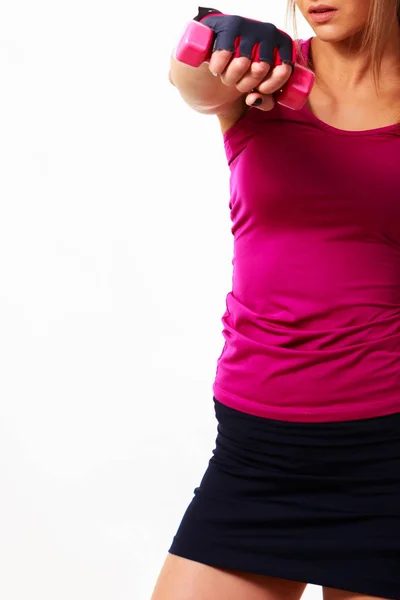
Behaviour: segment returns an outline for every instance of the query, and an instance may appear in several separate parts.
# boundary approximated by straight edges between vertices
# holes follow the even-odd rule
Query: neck
[[[370,52],[369,48],[362,49],[362,34],[340,42],[326,42],[317,37],[313,38],[311,55],[313,68],[320,83],[329,82],[343,89],[353,89],[362,85],[375,86],[373,68],[370,58]],[[384,49],[380,71],[380,81],[384,87],[387,82],[395,83],[398,87],[400,81],[400,28],[396,21],[396,25],[390,28],[391,33]]]

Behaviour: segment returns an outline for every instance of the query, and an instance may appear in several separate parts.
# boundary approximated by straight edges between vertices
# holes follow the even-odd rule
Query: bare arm
[[[169,77],[172,84],[177,88],[183,99],[189,106],[195,110],[204,114],[217,114],[224,111],[241,98],[243,98],[243,105],[245,95],[234,86],[228,86],[223,83],[220,77],[217,77],[212,74],[208,63],[203,63],[200,67],[195,68],[182,63],[171,57],[171,66]]]
[[[169,73],[169,80],[176,87],[187,104],[196,111],[205,114],[214,114],[218,117],[222,134],[226,133],[236,122],[250,110],[249,106],[245,103],[247,94],[241,92],[234,86],[228,86],[223,83],[220,78],[213,75],[210,70],[209,64],[205,63],[198,68],[194,68],[179,62],[171,56],[171,69]]]

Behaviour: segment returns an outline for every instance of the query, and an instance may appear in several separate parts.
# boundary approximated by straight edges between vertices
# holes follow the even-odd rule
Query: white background
[[[221,319],[231,282],[232,237],[230,233],[228,172],[217,118],[196,114],[184,104],[175,88],[168,83],[169,57],[186,23],[197,13],[197,4],[186,1],[146,3],[95,0],[23,0],[1,3],[0,42],[0,597],[6,600],[148,600],[176,528],[211,455],[216,435],[212,401],[212,384],[223,343]],[[285,1],[221,1],[215,8],[285,26]],[[319,598],[319,589],[310,587],[305,598]],[[303,22],[299,29],[303,37],[309,33]]]

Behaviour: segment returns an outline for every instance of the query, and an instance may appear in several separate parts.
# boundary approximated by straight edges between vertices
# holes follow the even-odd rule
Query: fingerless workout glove
[[[214,31],[216,36],[214,42],[213,51],[224,50],[235,53],[235,57],[245,57],[255,62],[262,61],[274,66],[282,63],[289,64],[293,67],[296,56],[295,44],[289,35],[277,29],[275,25],[254,20],[235,15],[226,15],[216,9],[203,7],[199,7],[198,15],[193,19],[202,23]]]

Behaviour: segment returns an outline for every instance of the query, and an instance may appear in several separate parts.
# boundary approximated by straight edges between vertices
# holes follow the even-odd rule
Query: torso
[[[225,346],[218,363],[214,395],[219,401],[239,410],[268,418],[292,421],[336,421],[369,418],[400,411],[400,170],[400,130],[395,120],[372,122],[372,113],[358,122],[360,129],[345,130],[343,116],[311,112],[308,107],[293,112],[278,105],[268,113],[253,108],[224,135],[224,144],[231,171],[231,215],[234,240],[233,285],[227,297],[227,310],[223,318]],[[309,106],[323,106],[314,94]]]

